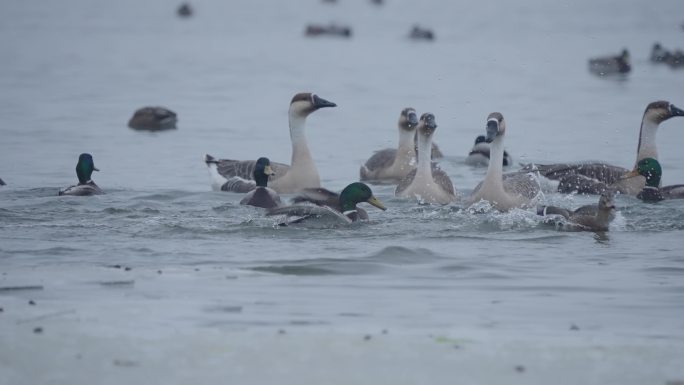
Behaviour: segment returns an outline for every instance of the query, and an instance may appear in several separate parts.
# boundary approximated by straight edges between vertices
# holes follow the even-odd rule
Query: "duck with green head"
[[[299,223],[312,218],[320,218],[331,219],[339,223],[346,224],[369,219],[367,212],[356,204],[364,202],[368,203],[382,210],[387,210],[382,202],[374,196],[369,186],[361,182],[355,182],[345,187],[339,194],[323,188],[314,188],[304,189],[294,198],[292,205],[268,210],[267,215],[284,215],[290,219],[287,223]]]
[[[79,180],[79,184],[71,186],[59,191],[59,195],[85,196],[103,194],[103,191],[92,181],[91,176],[93,171],[100,171],[95,166],[91,154],[84,153],[79,156],[79,159],[76,168],[76,173]]]
[[[256,188],[248,192],[240,202],[241,205],[249,205],[264,208],[271,208],[281,206],[281,200],[277,192],[267,186],[269,176],[274,175],[275,174],[270,165],[270,160],[265,157],[261,157],[256,162],[253,174],[254,180],[256,183]]]
[[[668,199],[684,199],[684,184],[666,186],[660,187],[662,175],[662,168],[659,162],[653,158],[644,158],[637,163],[637,172],[646,179],[646,184],[642,191],[637,194],[637,198],[645,202],[655,202]]]

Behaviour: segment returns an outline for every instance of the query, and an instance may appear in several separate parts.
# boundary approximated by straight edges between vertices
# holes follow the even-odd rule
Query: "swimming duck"
[[[91,154],[84,153],[79,156],[80,157],[76,166],[76,171],[79,182],[77,185],[71,186],[59,191],[58,195],[86,196],[93,195],[103,194],[103,191],[92,181],[91,176],[93,171],[100,171],[95,166]]]
[[[554,206],[538,206],[537,214],[542,216],[555,215],[559,215],[569,221],[571,226],[565,226],[566,228],[574,230],[603,231],[608,231],[610,224],[615,216],[615,207],[613,201],[613,196],[611,192],[604,192],[599,199],[598,205],[589,205],[583,206],[573,211]]]
[[[558,191],[564,193],[576,192],[584,194],[599,194],[608,189],[634,196],[642,190],[645,185],[645,179],[636,172],[636,164],[642,159],[649,157],[657,159],[656,135],[659,124],[673,117],[684,116],[684,111],[666,101],[657,101],[649,104],[644,113],[642,120],[637,151],[637,155],[633,173],[626,175],[630,170],[604,163],[593,162],[562,164],[532,165],[541,175],[549,179],[559,181]]]
[[[675,50],[674,52],[669,55],[666,59],[666,64],[667,64],[673,69],[684,67],[684,51],[680,50]]]
[[[652,47],[650,58],[650,61],[654,63],[662,63],[666,62],[667,58],[670,54],[670,52],[664,48],[662,47],[660,43],[656,42]]]
[[[133,115],[128,122],[128,126],[133,129],[138,130],[157,131],[176,128],[177,118],[177,113],[163,107],[144,107],[135,111]]]
[[[486,142],[486,139],[484,135],[480,135],[475,138],[474,146],[473,146],[465,160],[465,163],[472,166],[486,166],[489,164],[490,152],[490,144]],[[509,166],[513,164],[512,158],[508,152],[504,149],[503,162],[503,167]]]
[[[430,41],[434,40],[435,37],[433,31],[429,29],[420,27],[419,25],[414,25],[411,30],[409,34],[409,38],[415,40],[426,40]]]
[[[270,160],[265,157],[261,157],[256,162],[253,175],[257,187],[247,193],[240,202],[241,205],[249,205],[264,208],[273,208],[281,205],[281,201],[279,195],[272,189],[267,187],[268,177],[274,173],[270,166]]]
[[[308,25],[305,31],[305,36],[319,36],[323,35],[336,36],[348,38],[351,37],[352,33],[351,27],[345,26],[339,26],[335,24],[331,24],[327,26],[319,25]]]
[[[531,203],[540,193],[539,181],[531,173],[518,173],[510,174],[504,177],[502,173],[504,153],[504,139],[506,131],[506,125],[503,115],[497,112],[493,112],[487,117],[486,136],[486,141],[490,143],[490,160],[485,178],[474,190],[469,198],[469,204],[471,205],[482,200],[490,202],[498,211],[507,211],[513,208],[519,208],[528,207]]]
[[[417,129],[418,133],[418,161],[417,168],[409,173],[398,185],[395,191],[395,195],[399,197],[416,197],[424,202],[429,203],[447,204],[456,200],[456,196],[452,182],[446,173],[438,167],[433,165],[430,158],[430,153],[432,137],[437,127],[434,115],[430,113],[426,113],[421,116]]]
[[[192,16],[193,12],[192,8],[190,4],[186,2],[184,2],[178,7],[177,11],[177,15],[182,18],[186,18]]]
[[[602,76],[616,74],[626,74],[631,71],[630,56],[627,49],[623,49],[622,53],[618,56],[614,56],[594,58],[589,60],[589,71],[597,75]]]
[[[397,183],[415,168],[415,159],[414,136],[418,122],[418,118],[413,108],[406,108],[401,111],[398,122],[399,138],[398,148],[389,148],[377,151],[372,155],[360,169],[360,179],[363,181],[374,181],[386,183]]]
[[[299,223],[312,218],[321,218],[330,219],[338,223],[347,224],[361,220],[368,220],[368,214],[364,209],[357,207],[358,203],[366,202],[384,211],[386,207],[373,194],[369,186],[361,182],[355,182],[347,186],[338,194],[324,188],[306,189],[302,190],[298,196],[294,198],[293,205],[269,209],[266,215],[285,215],[289,218],[296,217],[293,219],[289,219],[287,223]]]
[[[637,198],[647,202],[655,202],[668,199],[684,199],[684,184],[664,186],[665,187],[660,187],[662,174],[662,169],[660,164],[655,158],[646,158],[641,160],[637,164],[637,173],[646,179],[646,184],[642,191],[637,194]]]
[[[269,178],[269,186],[278,193],[293,193],[303,188],[314,187],[320,187],[320,179],[318,171],[310,153],[305,134],[305,128],[306,118],[313,112],[326,107],[333,107],[337,105],[311,93],[298,93],[292,98],[288,112],[290,135],[292,147],[291,167],[281,163],[269,162],[275,174]],[[205,160],[213,180],[212,186],[214,190],[244,193],[255,188],[256,184],[252,178],[256,162],[225,159],[218,160],[207,154]]]

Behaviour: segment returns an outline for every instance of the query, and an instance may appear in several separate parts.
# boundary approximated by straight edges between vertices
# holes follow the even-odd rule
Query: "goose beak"
[[[408,114],[408,122],[410,127],[414,127],[418,124],[419,120],[418,119],[417,114],[412,112]]]
[[[673,105],[670,105],[670,109],[672,117],[673,116],[684,116],[684,110],[681,109]]]
[[[269,176],[274,175],[275,175],[275,173],[271,167],[270,165],[266,165],[264,169],[264,174]]]
[[[498,121],[495,119],[491,119],[487,122],[486,131],[486,135],[485,142],[490,143],[494,140],[498,133]]]
[[[366,202],[384,211],[386,208],[381,201],[376,198],[375,196],[371,196]]]
[[[326,107],[334,107],[338,106],[335,103],[331,102],[319,97],[316,95],[313,96],[314,108],[318,109]]]

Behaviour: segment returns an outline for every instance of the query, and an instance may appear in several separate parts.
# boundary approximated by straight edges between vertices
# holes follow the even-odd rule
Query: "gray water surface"
[[[599,370],[553,369],[559,383],[609,383],[659,383],[684,377],[684,373],[662,357],[684,348],[684,200],[647,205],[631,197],[617,197],[618,214],[608,233],[558,231],[525,209],[502,213],[425,205],[394,198],[394,186],[372,186],[389,210],[383,212],[369,206],[370,221],[343,228],[282,227],[258,209],[239,206],[240,195],[211,191],[203,155],[249,160],[267,155],[272,161],[289,162],[288,101],[298,91],[313,91],[339,106],[318,111],[308,119],[307,137],[324,186],[337,191],[358,178],[358,167],[377,149],[395,145],[398,113],[407,106],[435,114],[439,127],[434,138],[447,156],[440,163],[464,195],[483,179],[486,170],[467,167],[462,161],[491,111],[501,111],[507,119],[506,145],[516,163],[598,159],[626,167],[633,166],[642,111],[650,101],[667,100],[684,108],[684,72],[648,63],[649,48],[657,40],[670,49],[682,45],[680,1],[480,2],[476,3],[388,1],[380,7],[358,0],[329,5],[314,1],[196,2],[196,16],[184,21],[174,17],[174,2],[125,0],[114,2],[68,1],[6,2],[0,15],[0,177],[8,184],[0,189],[0,343],[15,348],[16,355],[0,361],[2,383],[34,383],[59,377],[78,384],[80,377],[60,371],[76,363],[56,353],[76,339],[90,355],[93,373],[125,351],[144,349],[144,338],[162,338],[133,364],[156,374],[153,357],[168,357],[174,333],[190,334],[190,341],[205,341],[215,334],[260,333],[266,354],[281,355],[280,343],[263,337],[277,332],[415,335],[455,335],[480,347],[503,340],[532,341],[533,363],[543,367],[548,347],[578,344]],[[666,185],[684,182],[684,118],[662,123],[657,142]],[[178,130],[152,134],[132,131],[125,124],[135,109],[145,105],[163,105],[179,113]],[[56,196],[59,189],[75,183],[74,166],[80,152],[91,152],[100,171],[92,176],[107,195],[84,198]],[[618,52],[629,47],[634,70],[626,79],[600,79],[588,73],[586,58]],[[349,23],[354,29],[353,39],[304,38],[305,23]],[[471,383],[514,383],[516,379],[492,377],[498,359],[487,356]],[[570,208],[596,202],[597,198],[546,193],[542,201]],[[414,23],[434,28],[435,42],[411,42],[405,37]],[[283,348],[293,362],[315,354],[317,342]],[[406,337],[407,344],[390,345],[395,354],[410,354],[414,345],[428,357],[443,357]],[[611,358],[639,351],[625,361],[593,360],[595,346],[606,346]],[[435,370],[432,382],[449,384],[449,371]],[[382,353],[359,354],[356,344],[348,349],[374,362]],[[396,378],[372,377],[380,383],[403,383]],[[30,369],[33,355],[45,372]],[[260,383],[247,374],[241,383]],[[42,337],[31,332],[35,327],[45,328]],[[528,383],[550,383],[531,376]]]

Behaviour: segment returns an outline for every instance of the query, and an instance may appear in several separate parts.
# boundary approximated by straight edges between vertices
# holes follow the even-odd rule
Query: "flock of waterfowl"
[[[625,75],[631,72],[632,68],[629,52],[625,47],[619,55],[608,56],[592,58],[588,61],[590,72],[598,76],[621,75]],[[684,68],[684,51],[678,49],[671,51],[664,48],[660,43],[656,42],[652,47],[649,61],[654,64],[665,64],[673,69]]]
[[[312,218],[327,217],[343,224],[368,219],[368,214],[356,204],[365,202],[385,211],[386,206],[375,197],[367,184],[396,184],[395,196],[428,204],[459,204],[469,208],[486,201],[494,209],[505,212],[517,208],[536,208],[537,214],[562,216],[570,228],[605,232],[614,216],[613,194],[618,193],[634,196],[646,202],[684,198],[684,185],[661,186],[662,168],[657,159],[656,135],[659,124],[673,117],[684,116],[683,110],[666,101],[651,102],[647,107],[642,119],[634,168],[629,169],[598,162],[586,162],[555,164],[528,164],[516,171],[503,173],[504,166],[512,162],[504,150],[504,139],[507,132],[506,121],[501,113],[493,112],[486,118],[484,140],[478,138],[466,161],[477,155],[478,161],[469,163],[488,166],[485,177],[468,196],[458,191],[447,174],[435,162],[442,154],[432,141],[437,128],[436,116],[425,112],[419,118],[414,108],[401,109],[398,122],[399,138],[397,148],[378,150],[360,168],[358,182],[351,183],[338,194],[321,187],[320,177],[308,145],[305,129],[307,117],[318,109],[336,107],[334,103],[311,93],[297,93],[291,100],[288,115],[292,151],[291,164],[274,163],[265,156],[255,160],[218,159],[207,154],[204,160],[208,168],[214,190],[245,194],[240,203],[267,209],[266,215],[285,215],[284,224],[300,223]],[[557,182],[557,191],[564,193],[600,194],[598,205],[585,206],[573,211],[559,207],[538,205],[542,189],[540,182],[543,178]],[[78,184],[59,190],[58,195],[85,196],[103,194],[92,178],[93,171],[98,171],[90,154],[83,153],[79,157],[76,169]],[[131,121],[140,120],[152,128],[168,123],[171,115],[155,108],[144,108],[137,111]],[[279,194],[295,194],[290,205],[283,204]]]

